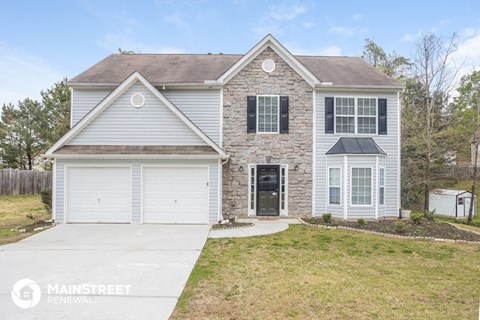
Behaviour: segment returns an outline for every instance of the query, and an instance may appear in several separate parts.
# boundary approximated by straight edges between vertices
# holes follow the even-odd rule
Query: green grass
[[[51,218],[51,215],[46,211],[44,206],[41,201],[40,195],[20,195],[16,196],[0,196],[0,245],[17,241],[29,236],[34,233],[30,231],[22,233],[11,231],[14,228],[22,228],[41,220],[47,220]]]
[[[480,250],[479,246],[392,239],[340,230],[329,230],[298,225],[293,225],[284,232],[267,236],[231,239],[209,239],[190,277],[173,315],[173,319],[401,319],[477,319],[480,288],[476,279],[480,271]]]

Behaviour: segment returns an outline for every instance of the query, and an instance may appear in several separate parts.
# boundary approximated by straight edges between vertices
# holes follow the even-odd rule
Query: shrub
[[[26,216],[26,218],[33,220],[34,218],[33,214],[31,213],[27,213]]]
[[[326,213],[322,215],[322,221],[327,224],[330,224],[332,221],[332,217],[331,213]]]
[[[420,212],[412,212],[410,215],[410,220],[415,224],[420,224],[422,219],[424,218],[424,213]]]
[[[41,191],[41,200],[45,207],[48,212],[51,213],[52,211],[52,188],[48,187]]]
[[[357,222],[359,226],[365,226],[367,224],[365,220],[363,218],[359,218],[358,220],[357,218]]]
[[[437,210],[430,211],[426,210],[424,213],[424,217],[425,219],[430,221],[434,221],[434,215],[436,211]]]
[[[400,233],[404,233],[406,232],[408,227],[407,226],[404,222],[400,221],[396,221],[394,224],[395,232]]]

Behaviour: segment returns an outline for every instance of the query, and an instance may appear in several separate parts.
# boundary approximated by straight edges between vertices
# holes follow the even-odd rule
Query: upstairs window
[[[364,134],[377,134],[377,98],[364,98],[342,97],[337,97],[335,100],[335,133]]]
[[[258,123],[257,127],[258,129],[258,133],[279,133],[279,123],[279,96],[257,96],[258,101],[257,102],[257,119]]]
[[[336,104],[335,110],[336,116],[336,133],[355,133],[355,98],[336,98],[335,104]]]
[[[364,134],[376,134],[376,130],[377,102],[375,98],[357,98],[357,133]]]

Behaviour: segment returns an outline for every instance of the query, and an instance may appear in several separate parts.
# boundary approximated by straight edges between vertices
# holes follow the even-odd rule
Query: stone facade
[[[313,138],[312,134],[313,126],[313,88],[281,58],[274,51],[268,47],[228,82],[223,88],[224,102],[223,148],[231,157],[230,161],[223,168],[223,215],[227,214],[245,217],[248,213],[248,164],[288,164],[288,216],[310,216],[312,205],[312,158]],[[289,134],[269,134],[247,133],[247,96],[254,96],[264,94],[289,96]],[[275,71],[269,73],[263,72],[262,63],[265,59],[272,59],[276,65]],[[239,171],[240,166],[244,167],[243,172]],[[297,165],[299,170],[294,170]]]

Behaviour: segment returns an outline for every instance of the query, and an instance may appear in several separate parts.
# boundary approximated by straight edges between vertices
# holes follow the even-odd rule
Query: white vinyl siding
[[[344,91],[340,92],[331,92],[317,91],[315,99],[316,104],[315,127],[316,131],[315,142],[315,215],[320,216],[327,211],[337,218],[344,218],[344,195],[348,197],[347,206],[348,218],[370,217],[375,219],[375,206],[350,206],[350,186],[342,187],[342,198],[340,206],[328,205],[328,166],[339,166],[343,167],[344,159],[343,155],[326,156],[325,153],[337,142],[340,137],[355,137],[355,135],[346,133],[325,134],[325,97],[344,97],[357,98],[359,94]],[[379,165],[385,168],[385,191],[385,204],[379,208],[378,217],[394,217],[398,215],[399,199],[397,190],[399,174],[398,167],[399,163],[398,144],[398,125],[397,110],[399,106],[396,92],[389,93],[374,92],[370,93],[361,93],[362,98],[387,99],[387,117],[388,126],[386,135],[371,135],[380,148],[387,153],[387,157],[379,157]],[[342,170],[342,177],[347,176],[347,184],[350,180],[351,167],[375,167],[375,156],[348,156],[348,171]],[[375,184],[377,172],[373,169],[373,180]],[[377,192],[373,192],[374,198],[371,203],[378,201],[375,196]],[[363,138],[369,134],[361,134]]]
[[[257,133],[279,133],[279,96],[267,96],[261,95],[257,97]]]
[[[65,203],[65,166],[131,166],[131,188],[132,192],[131,203],[131,211],[132,223],[136,224],[141,223],[142,176],[142,172],[141,167],[150,165],[173,166],[208,166],[209,177],[209,184],[208,189],[209,193],[208,204],[209,209],[208,214],[208,220],[211,225],[218,222],[220,213],[218,189],[221,178],[218,173],[219,163],[217,160],[56,160],[56,169],[55,210],[56,223],[65,223],[64,217],[65,211],[64,205]]]
[[[88,89],[90,90],[72,89],[72,106],[71,113],[72,127],[77,123],[99,103],[113,90],[105,89]]]
[[[221,91],[217,89],[213,90],[163,90],[158,90],[166,97],[195,124],[216,143],[220,144],[221,126],[220,120],[221,116]],[[113,90],[105,89],[73,89],[72,94],[73,105],[72,108],[72,125],[74,125],[79,121],[109,94]]]
[[[221,126],[220,113],[224,109],[220,107],[221,101],[220,90],[165,90],[167,91],[159,90],[166,97],[196,125],[216,143],[220,144]]]
[[[69,143],[73,145],[207,145],[202,139],[142,84],[137,82],[125,92],[90,123]],[[140,108],[133,107],[130,103],[130,98],[135,93],[142,93],[146,100],[145,105]]]

